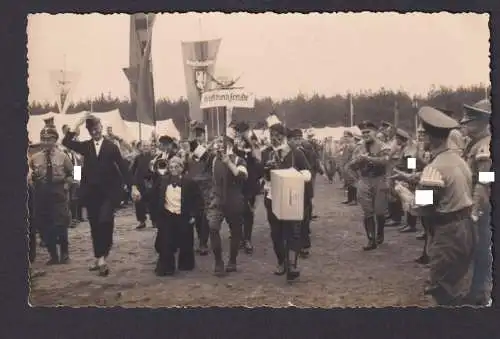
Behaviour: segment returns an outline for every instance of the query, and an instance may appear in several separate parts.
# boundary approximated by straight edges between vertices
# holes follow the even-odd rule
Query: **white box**
[[[478,179],[479,182],[483,184],[491,183],[495,181],[495,173],[493,172],[479,172]]]
[[[74,180],[79,181],[81,181],[81,166],[74,166],[73,171],[74,169]]]
[[[422,206],[433,205],[433,191],[431,190],[416,190],[415,193],[415,204],[419,206]]]
[[[305,180],[302,174],[293,168],[288,169],[272,170],[271,173],[271,183],[272,211],[279,220],[290,221],[299,221],[303,220],[304,214],[304,198]]]
[[[407,158],[407,169],[416,169],[416,158]]]

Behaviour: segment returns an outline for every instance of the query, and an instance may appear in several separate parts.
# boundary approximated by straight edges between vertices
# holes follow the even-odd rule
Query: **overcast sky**
[[[243,75],[239,83],[255,93],[259,97],[270,96],[277,99],[294,96],[298,93],[332,95],[367,89],[377,90],[381,87],[406,90],[413,94],[425,94],[432,84],[450,86],[469,85],[489,82],[489,34],[487,14],[373,14],[369,13],[355,14],[224,14],[220,13],[202,14],[158,14],[153,30],[153,63],[156,98],[174,98],[186,97],[186,92],[181,52],[181,40],[222,37],[217,64],[224,74]],[[39,14],[28,16],[29,100],[54,102],[55,95],[50,83],[49,71],[65,66],[67,70],[81,73],[81,78],[73,94],[74,100],[87,99],[105,92],[124,99],[129,97],[129,84],[121,69],[128,66],[129,40],[129,15],[84,15],[62,14],[56,15]]]

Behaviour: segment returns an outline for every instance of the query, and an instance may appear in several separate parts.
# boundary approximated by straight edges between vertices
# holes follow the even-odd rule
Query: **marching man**
[[[271,192],[270,172],[274,169],[281,169],[294,168],[304,176],[305,184],[310,182],[312,178],[311,169],[303,152],[296,148],[291,147],[287,141],[288,129],[282,125],[277,116],[273,114],[266,121],[270,131],[271,143],[271,150],[263,152],[265,188],[265,194],[264,203],[267,213],[267,217],[271,230],[271,235],[274,251],[277,258],[278,264],[274,274],[279,275],[286,275],[287,281],[292,281],[296,279],[300,276],[300,272],[297,267],[299,254],[303,247],[303,240],[301,232],[304,220],[290,221],[279,220],[273,212],[272,207],[273,202]],[[306,196],[304,196],[304,210],[306,210],[306,205],[311,196],[307,196],[307,193],[311,194],[311,190],[305,190]]]
[[[120,205],[122,198],[124,184],[131,184],[132,180],[126,163],[122,157],[119,149],[113,142],[103,137],[101,119],[91,115],[87,115],[78,121],[73,130],[67,132],[62,142],[64,146],[84,156],[84,161],[82,170],[80,191],[82,202],[86,207],[90,224],[93,247],[96,260],[94,265],[90,267],[90,271],[98,271],[100,276],[106,276],[110,273],[106,260],[110,252],[113,242],[114,218],[114,212]],[[83,141],[74,140],[75,133],[84,123],[91,136],[91,140]],[[132,186],[132,196],[136,199],[141,196],[136,186]]]

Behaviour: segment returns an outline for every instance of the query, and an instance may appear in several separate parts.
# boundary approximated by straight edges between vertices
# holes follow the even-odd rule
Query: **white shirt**
[[[103,138],[101,138],[101,139],[97,141],[93,140],[95,148],[96,154],[96,156],[99,156],[100,150],[102,146]]]
[[[180,186],[175,187],[175,189],[172,185],[168,185],[166,190],[165,199],[165,203],[164,205],[165,209],[174,214],[180,215],[181,213],[181,192],[182,190]]]

